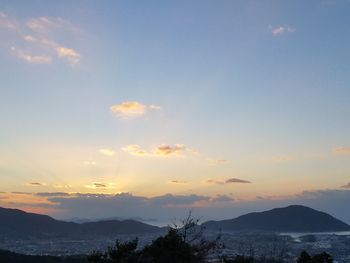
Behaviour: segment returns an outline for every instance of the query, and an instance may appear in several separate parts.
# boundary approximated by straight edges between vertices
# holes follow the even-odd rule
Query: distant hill
[[[342,231],[350,231],[350,226],[343,222],[326,213],[318,211],[308,207],[297,205],[293,205],[282,208],[276,208],[268,211],[251,213],[240,216],[234,219],[217,221],[208,221],[202,224],[202,225],[211,230],[236,231],[264,231],[287,232],[319,232]]]
[[[64,237],[103,236],[113,236],[119,234],[131,234],[154,233],[162,231],[162,228],[157,227],[133,220],[113,220],[83,223],[80,224],[72,222],[68,222],[56,220],[46,215],[30,213],[15,209],[0,208],[0,237],[22,238],[33,237]]]

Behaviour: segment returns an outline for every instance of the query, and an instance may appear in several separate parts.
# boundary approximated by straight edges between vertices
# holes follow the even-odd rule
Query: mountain
[[[30,213],[15,209],[1,208],[0,206],[0,237],[24,238],[29,237],[59,237],[106,236],[113,236],[119,234],[131,234],[154,233],[162,231],[162,228],[157,227],[133,220],[111,220],[94,222],[82,223],[81,224],[72,222],[68,222],[56,220],[46,215]]]
[[[202,225],[211,230],[236,231],[264,231],[287,232],[320,232],[343,231],[350,231],[350,226],[328,214],[311,208],[299,205],[293,205],[282,208],[276,208],[268,211],[251,213],[240,216],[234,219],[217,221],[208,221],[202,224]]]

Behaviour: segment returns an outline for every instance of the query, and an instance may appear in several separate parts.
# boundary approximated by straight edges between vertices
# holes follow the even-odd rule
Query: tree
[[[314,255],[311,262],[314,263],[332,263],[333,261],[332,257],[328,253],[324,252],[323,253]]]
[[[313,255],[312,258],[306,251],[302,251],[298,259],[297,258],[297,263],[332,263],[333,261],[332,257],[328,253],[324,252],[320,254]]]
[[[309,263],[313,262],[310,260],[312,260],[310,255],[305,251],[302,251],[298,259],[297,258],[297,263]]]
[[[140,252],[138,250],[137,252],[138,238],[128,242],[122,243],[118,241],[116,241],[116,243],[114,247],[109,247],[107,251],[108,252],[103,253],[96,251],[91,254],[88,258],[88,262],[95,263],[136,263],[140,262],[139,260],[140,256]]]
[[[204,228],[198,225],[198,220],[193,219],[190,212],[189,216],[179,225],[174,224],[174,226],[170,228],[167,234],[154,240],[150,245],[146,246],[142,250],[137,250],[138,240],[136,239],[132,241],[123,243],[116,242],[115,246],[109,248],[106,252],[102,253],[97,251],[93,252],[88,258],[88,262],[93,263],[200,263],[205,262],[205,259],[209,252],[220,247],[219,241],[219,237],[215,240],[210,241],[205,239],[203,234]]]
[[[200,256],[196,254],[194,248],[188,243],[183,240],[176,230],[170,228],[168,234],[153,241],[151,245],[147,246],[143,249],[141,257],[142,261],[140,262],[159,263],[169,263],[167,262],[176,263],[198,263],[203,262]]]

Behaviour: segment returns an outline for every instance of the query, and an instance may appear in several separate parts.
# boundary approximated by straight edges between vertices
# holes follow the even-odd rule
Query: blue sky
[[[350,106],[349,73],[350,45],[349,22],[350,2],[345,0],[323,1],[77,1],[0,1],[0,93],[0,176],[4,182],[1,187],[0,206],[10,206],[62,216],[68,216],[75,213],[68,209],[56,210],[53,202],[35,194],[43,192],[64,192],[72,194],[71,199],[78,193],[118,194],[127,193],[148,198],[168,195],[189,197],[190,203],[182,204],[186,207],[207,207],[205,215],[210,217],[212,209],[232,207],[235,215],[242,212],[244,202],[254,202],[261,197],[271,200],[270,206],[276,205],[275,199],[291,201],[306,191],[326,191],[343,195],[348,193],[350,166]],[[33,195],[33,200],[26,202],[12,192],[22,192]],[[192,194],[208,197],[194,201],[190,198]],[[218,196],[229,197],[222,203],[218,202]],[[350,215],[341,215],[350,221]]]

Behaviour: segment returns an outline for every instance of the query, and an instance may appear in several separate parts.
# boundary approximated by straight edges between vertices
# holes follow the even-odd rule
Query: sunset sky
[[[193,210],[195,214],[205,219],[229,218],[245,213],[290,204],[304,204],[330,213],[350,223],[350,49],[350,0],[274,1],[208,1],[204,0],[168,1],[100,1],[96,0],[56,1],[33,0],[29,1],[0,0],[0,206],[48,214],[58,218],[98,218],[114,216],[152,218],[165,221]]]

